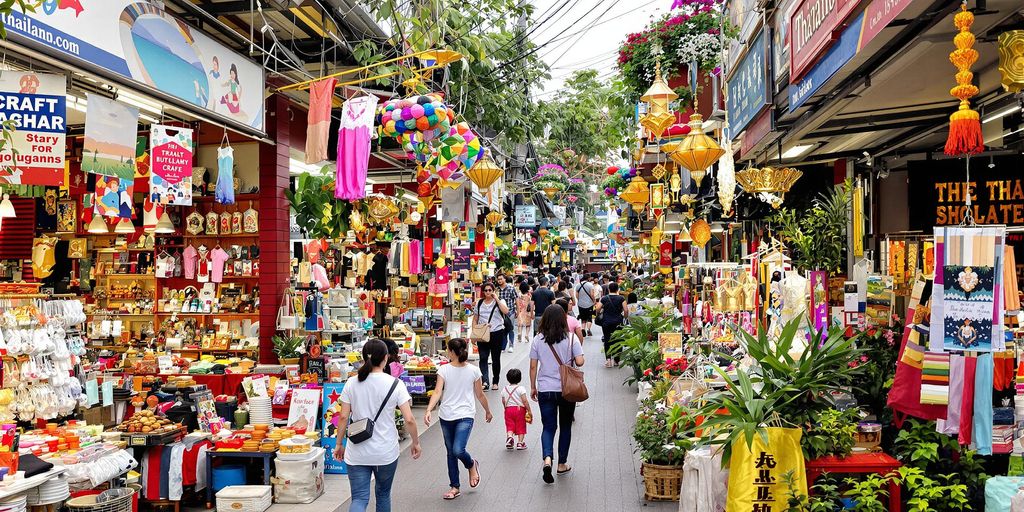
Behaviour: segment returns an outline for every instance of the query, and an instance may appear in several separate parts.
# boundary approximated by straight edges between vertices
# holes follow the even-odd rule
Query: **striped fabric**
[[[921,404],[947,405],[949,401],[950,363],[950,357],[948,353],[942,352],[929,352],[924,354],[922,373]]]

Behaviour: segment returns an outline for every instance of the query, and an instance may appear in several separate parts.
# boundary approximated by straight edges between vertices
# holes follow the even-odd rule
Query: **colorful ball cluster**
[[[417,96],[385,102],[379,110],[376,121],[381,135],[394,137],[404,144],[409,143],[414,146],[419,143],[428,142],[438,137],[446,136],[454,119],[454,111],[446,106],[440,95],[431,94]]]

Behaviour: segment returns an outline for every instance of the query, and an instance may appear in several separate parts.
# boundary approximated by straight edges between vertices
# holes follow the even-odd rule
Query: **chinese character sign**
[[[731,457],[728,490],[727,512],[780,512],[787,508],[787,493],[789,489],[784,481],[784,475],[792,471],[793,491],[799,495],[807,495],[807,485],[803,454],[800,444],[802,432],[799,428],[773,428],[767,428],[764,438],[760,435],[755,435],[751,447],[742,438],[733,444]]]

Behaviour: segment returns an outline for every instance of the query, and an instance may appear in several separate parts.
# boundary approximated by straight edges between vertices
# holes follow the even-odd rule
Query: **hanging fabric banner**
[[[930,350],[935,351],[945,350],[950,351],[969,350],[985,352],[1004,350],[1005,344],[1003,328],[1004,302],[1002,297],[1003,275],[1003,247],[1005,243],[1005,226],[990,226],[968,227],[955,226],[951,227],[935,227],[935,277],[932,295]]]
[[[193,130],[171,126],[153,125],[151,129],[150,146],[150,197],[155,203],[188,206],[192,204],[192,188]]]
[[[106,217],[117,217],[130,219],[132,215],[132,199],[134,191],[134,179],[123,179],[111,176],[95,175],[95,197],[94,210],[96,214]]]
[[[29,71],[23,72],[4,70],[0,75],[0,122],[10,121],[15,129],[12,133],[12,147],[5,147],[0,154],[0,183],[35,185],[64,186],[66,123],[66,80],[63,75],[41,74]],[[16,153],[17,163],[12,165]]]
[[[804,460],[800,442],[802,431],[798,428],[784,428],[772,427],[766,429],[765,437],[756,434],[750,447],[742,439],[734,443],[730,460],[730,466],[726,512],[741,512],[783,510],[787,505],[787,492],[792,491],[799,495],[806,496],[808,492]],[[792,472],[793,487],[788,490],[783,481],[783,475]]]
[[[139,109],[126,105],[96,94],[88,93],[88,99],[81,167],[83,171],[106,176],[113,176],[128,180],[134,179],[135,173],[136,141],[139,113]]]

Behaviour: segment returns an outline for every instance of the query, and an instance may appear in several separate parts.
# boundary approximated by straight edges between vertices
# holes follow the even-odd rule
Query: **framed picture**
[[[71,200],[62,200],[57,202],[57,231],[62,232],[73,233],[77,231],[77,209],[75,201]]]
[[[650,195],[651,201],[649,206],[653,209],[663,209],[668,206],[665,191],[665,185],[662,183],[655,183],[650,185]]]

